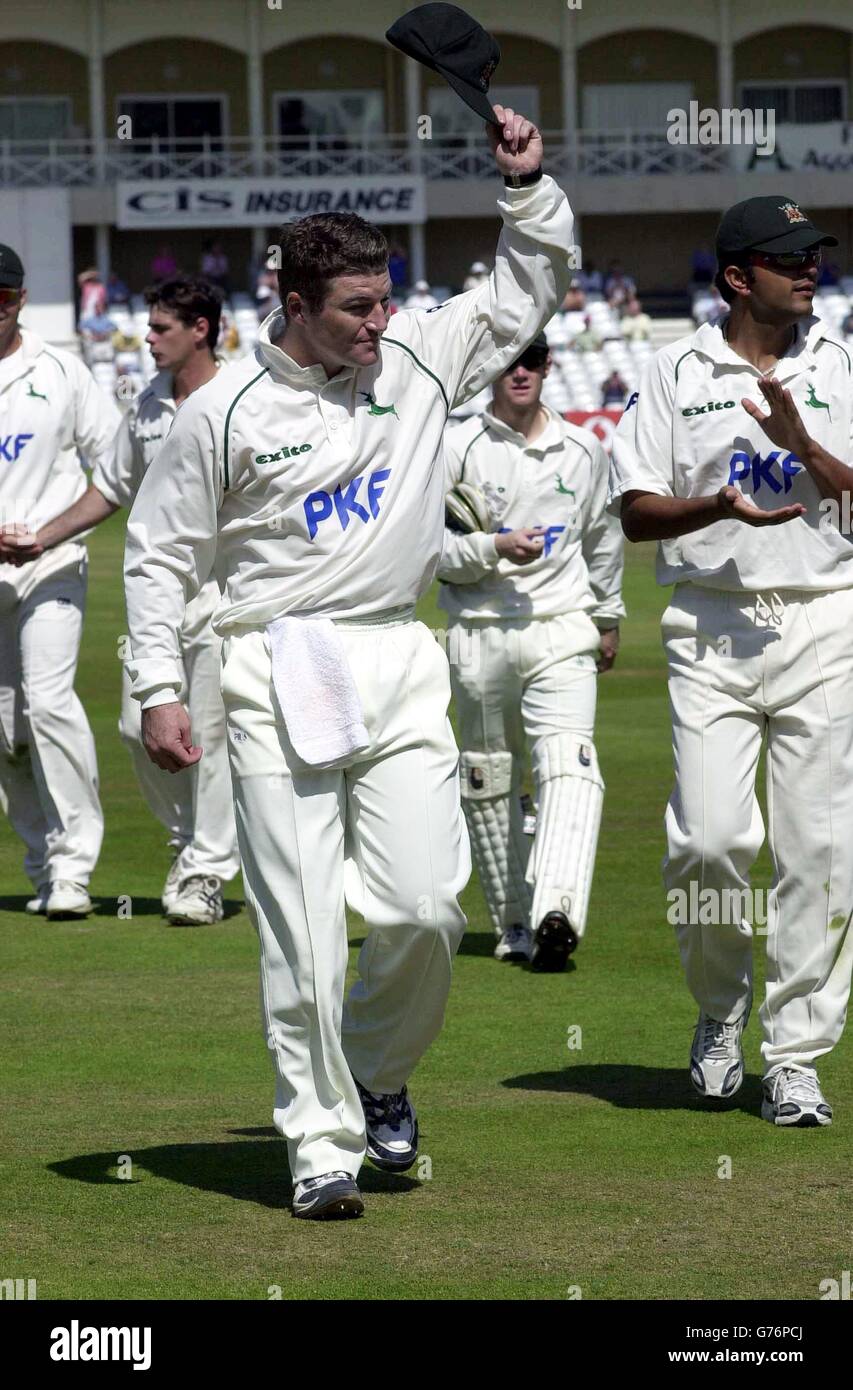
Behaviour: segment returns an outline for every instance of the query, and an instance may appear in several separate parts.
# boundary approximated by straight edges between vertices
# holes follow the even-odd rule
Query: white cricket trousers
[[[577,839],[584,839],[587,818],[573,806],[577,792],[571,778],[559,779],[560,796],[544,794],[546,760],[560,757],[573,768],[579,749],[589,750],[582,755],[595,760],[593,741],[597,694],[596,657],[600,639],[597,628],[585,613],[575,612],[548,619],[509,619],[481,623],[452,622],[447,629],[447,646],[463,756],[463,775],[485,778],[481,801],[466,782],[463,788],[463,806],[468,820],[473,855],[496,935],[515,922],[535,928],[547,911],[565,909],[565,885],[577,879],[579,845],[570,843],[570,826],[575,825]],[[530,839],[524,835],[520,796],[529,740],[539,803],[537,842],[563,841],[535,877],[529,867]],[[586,916],[585,900],[575,926],[582,935]],[[591,838],[593,859],[598,823]],[[535,847],[530,866],[538,862]]]
[[[688,984],[701,1009],[720,1021],[733,1021],[745,1011],[752,997],[753,933],[747,917],[729,912],[735,894],[748,893],[750,870],[764,838],[764,824],[754,789],[761,744],[766,736],[767,834],[775,872],[765,911],[753,912],[754,931],[766,932],[767,987],[760,1015],[763,1032],[762,1052],[766,1073],[792,1063],[808,1066],[834,1046],[844,1026],[853,964],[853,589],[813,593],[787,590],[765,595],[727,592],[682,583],[662,617],[662,631],[668,659],[676,783],[666,812],[667,852],[664,877],[672,910],[674,889],[688,896],[711,888],[720,899],[714,921],[706,925],[702,909],[675,926]]]
[[[182,880],[194,876],[215,877],[226,883],[239,871],[239,861],[225,730],[225,714],[220,692],[221,640],[213,631],[209,621],[220,591],[214,582],[215,596],[211,602],[206,586],[188,606],[180,637],[180,651],[183,676],[179,698],[188,710],[194,743],[205,750],[200,762],[178,774],[171,774],[152,763],[141,739],[141,704],[132,697],[127,665],[123,665],[121,713],[119,731],[132,759],[139,785],[147,805],[169,834],[169,842],[179,853]]]
[[[10,597],[0,611],[0,803],[11,824],[26,846],[24,868],[35,888],[60,878],[87,885],[98,858],[103,836],[103,817],[98,794],[98,774],[94,739],[82,705],[74,689],[86,598],[87,561],[80,559],[37,584],[25,598],[12,600],[9,586],[1,586]]]
[[[450,985],[452,961],[467,924],[456,899],[470,876],[470,855],[460,804],[457,752],[447,714],[450,693],[446,658],[427,628],[408,617],[370,624],[340,623],[338,628],[361,702],[370,745],[342,766],[320,770],[301,763],[290,743],[272,683],[269,643],[264,631],[251,631],[224,642],[222,680],[237,823],[248,909],[259,933],[263,1023],[277,1073],[273,1123],[286,1140],[293,1182],[339,1170],[357,1175],[366,1151],[364,1118],[353,1078],[374,1092],[397,1092],[440,1030]],[[344,1001],[347,954],[345,899],[365,920],[367,935],[358,959],[358,978]]]

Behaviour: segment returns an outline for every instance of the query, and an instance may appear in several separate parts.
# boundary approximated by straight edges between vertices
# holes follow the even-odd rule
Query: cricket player
[[[414,620],[414,605],[435,574],[442,547],[445,489],[440,445],[449,410],[486,386],[523,352],[566,293],[573,218],[564,195],[542,169],[540,132],[519,113],[499,107],[489,141],[508,188],[497,204],[503,223],[494,272],[481,287],[432,309],[397,315],[387,334],[391,290],[387,243],[381,232],[353,214],[315,214],[282,229],[279,283],[282,308],[264,321],[255,353],[221,372],[186,402],[138,494],[128,525],[126,585],[135,681],[146,745],[159,766],[177,770],[198,759],[174,655],[185,600],[214,565],[224,591],[213,626],[224,637],[222,681],[240,849],[249,908],[260,937],[263,1022],[278,1077],[273,1121],[288,1142],[295,1216],[313,1219],[359,1215],[364,1207],[355,1179],[366,1154],[381,1168],[402,1172],[416,1161],[418,1128],[405,1082],[442,1025],[454,954],[466,926],[457,898],[471,871],[459,791],[458,757],[447,715],[450,692],[446,658],[430,632]],[[346,1001],[345,856],[348,898],[368,927],[356,982]]]
[[[95,467],[106,452],[120,420],[116,407],[102,395],[85,365],[69,352],[50,347],[18,321],[27,299],[22,261],[12,247],[0,245],[0,598],[0,804],[27,848],[23,866],[37,892],[26,909],[56,919],[85,917],[93,908],[87,888],[101,848],[103,830],[94,739],[74,685],[84,614],[87,580],[87,551],[80,541],[65,544],[30,565],[18,568],[17,539],[29,540],[39,527],[62,511],[87,489],[80,454]]]
[[[752,922],[766,923],[767,985],[762,1009],[763,1117],[779,1126],[825,1126],[833,1119],[814,1065],[837,1041],[844,1025],[853,967],[853,543],[839,528],[839,506],[852,487],[853,390],[849,351],[811,311],[824,246],[838,243],[818,229],[793,199],[780,195],[747,199],[724,214],[717,238],[718,286],[731,311],[720,326],[705,325],[654,356],[615,433],[611,493],[629,540],[659,540],[658,581],[676,586],[661,624],[668,661],[676,782],[666,813],[667,851],[663,872],[687,981],[700,1010],[690,1061],[692,1083],[702,1096],[733,1096],[743,1079],[742,1035],[752,1000]],[[775,872],[765,914],[753,907],[748,877],[765,832],[754,785],[762,741],[767,740],[768,837]]]
[[[124,663],[120,733],[129,750],[144,799],[169,834],[173,858],[162,893],[162,907],[172,925],[199,925],[223,919],[222,883],[232,878],[239,867],[225,735],[225,716],[219,689],[221,639],[212,631],[211,618],[221,596],[214,576],[209,576],[187,606],[181,626],[177,659],[182,671],[181,692],[206,758],[181,779],[151,762],[141,742],[140,704],[131,698],[128,668]],[[126,412],[110,452],[95,463],[90,486],[73,506],[43,526],[30,547],[18,542],[22,558],[34,558],[101,522],[121,506],[130,507],[147,470],[168,433],[177,410],[190,393],[216,376],[214,351],[219,329],[222,292],[201,277],[181,275],[146,289],[145,298],[150,310],[147,341],[159,372]]]
[[[536,971],[563,971],[585,928],[604,793],[594,741],[597,672],[613,667],[624,609],[621,592],[623,538],[617,521],[606,513],[608,462],[596,435],[572,425],[541,403],[542,386],[551,362],[544,333],[494,382],[492,407],[444,436],[447,487],[474,488],[473,502],[485,504],[484,528],[467,535],[447,528],[438,576],[443,581],[439,603],[449,614],[447,642],[452,684],[460,723],[462,801],[476,864],[498,940],[494,954],[501,961],[529,960]],[[528,739],[539,806],[532,852],[523,828],[521,789]]]

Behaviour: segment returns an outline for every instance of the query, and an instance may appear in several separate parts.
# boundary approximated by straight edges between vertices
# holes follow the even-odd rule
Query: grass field
[[[476,880],[463,896],[471,927],[460,954],[444,1032],[412,1079],[431,1177],[391,1178],[366,1165],[361,1174],[368,1210],[360,1222],[317,1224],[292,1221],[284,1144],[271,1131],[272,1071],[258,1021],[255,938],[235,883],[225,923],[196,931],[169,929],[159,914],[159,892],[168,863],[163,834],[141,801],[118,734],[118,638],[125,629],[120,579],[121,517],[93,537],[89,608],[78,685],[96,732],[107,830],[93,889],[97,913],[82,925],[26,918],[20,847],[6,827],[0,841],[3,1073],[0,1277],[36,1278],[39,1298],[265,1299],[276,1285],[284,1298],[562,1299],[579,1294],[585,1299],[818,1299],[820,1281],[851,1267],[853,1218],[849,1173],[853,1104],[850,1035],[820,1069],[837,1117],[831,1129],[779,1132],[759,1119],[759,1057],[755,1022],[747,1035],[748,1078],[735,1103],[709,1112],[691,1095],[685,1067],[696,1013],[682,982],[660,880],[663,811],[670,781],[668,710],[657,623],[664,597],[652,582],[652,548],[630,550],[627,574],[628,619],[617,670],[601,682],[597,742],[608,790],[588,936],[568,973],[542,977],[491,960],[493,941]],[[118,895],[132,897],[133,918],[116,918]],[[581,1050],[566,1047],[570,1027],[582,1029]],[[133,1160],[130,1180],[117,1176],[121,1154]],[[719,1178],[722,1156],[731,1158],[731,1179]],[[437,622],[431,600],[422,615]]]

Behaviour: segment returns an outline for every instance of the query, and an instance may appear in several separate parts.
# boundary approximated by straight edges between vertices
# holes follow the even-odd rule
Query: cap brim
[[[788,252],[800,251],[818,245],[822,245],[834,247],[839,245],[838,239],[828,234],[823,233],[814,227],[793,227],[779,237],[761,241],[748,249],[771,254],[782,254]]]
[[[480,89],[462,79],[437,64],[435,69],[447,82],[466,104],[486,121],[498,127],[502,124],[487,97]]]

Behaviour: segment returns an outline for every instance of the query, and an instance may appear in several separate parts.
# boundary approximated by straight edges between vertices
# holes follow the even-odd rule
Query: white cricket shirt
[[[71,506],[86,490],[87,483],[80,456],[95,466],[110,445],[121,419],[117,407],[101,392],[83,361],[66,351],[46,345],[36,333],[22,327],[22,347],[5,360],[6,368],[0,377],[0,520],[3,524],[22,523],[34,532]],[[0,566],[0,598],[21,599],[46,577],[85,558],[85,545],[77,537],[47,552],[37,560],[17,568],[8,563]]]
[[[824,523],[819,490],[796,455],[775,446],[740,403],[744,397],[754,401],[766,416],[769,410],[758,386],[761,372],[731,351],[719,326],[706,324],[651,358],[613,436],[609,508],[618,514],[623,494],[632,490],[685,498],[714,495],[723,485],[735,484],[755,506],[768,510],[790,503],[803,503],[806,514],[777,527],[756,528],[728,518],[699,531],[659,543],[657,573],[660,584],[690,581],[707,587],[755,592],[786,588],[817,591],[853,586],[853,539]],[[780,361],[773,376],[790,391],[812,439],[847,464],[853,454],[853,384],[849,351],[815,316],[798,325],[794,345]]]
[[[109,502],[128,509],[132,506],[146,472],[157,455],[170,430],[177,411],[172,374],[167,371],[158,371],[148,385],[130,405],[110,448],[93,466],[91,481]],[[197,595],[187,603],[181,630],[196,632],[201,624],[212,617],[220,598],[220,591],[215,579],[211,576],[202,585]]]
[[[555,310],[568,288],[573,219],[565,195],[548,176],[528,189],[507,189],[498,206],[503,222],[494,272],[483,284],[430,310],[411,310],[393,317],[381,343],[379,361],[369,368],[346,368],[330,379],[321,366],[299,367],[275,342],[285,323],[279,310],[264,321],[255,351],[192,394],[178,411],[169,435],[142,482],[128,522],[125,574],[136,696],[145,703],[179,682],[173,653],[185,601],[213,565],[224,593],[213,626],[222,635],[260,627],[285,614],[359,618],[415,603],[431,582],[442,549],[445,488],[440,444],[449,410],[477,394],[518,357]]]
[[[507,618],[547,619],[575,611],[586,612],[600,627],[614,626],[625,613],[622,597],[623,539],[619,522],[606,513],[608,459],[597,437],[544,407],[549,418],[546,427],[532,442],[487,411],[445,434],[446,488],[462,480],[480,489],[486,497],[492,517],[492,531],[460,536],[446,529],[438,576],[442,581],[439,603],[455,620],[492,621]],[[499,558],[495,546],[496,533],[536,526],[546,527],[542,556],[523,567]]]

